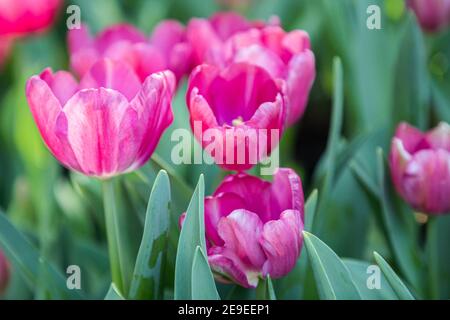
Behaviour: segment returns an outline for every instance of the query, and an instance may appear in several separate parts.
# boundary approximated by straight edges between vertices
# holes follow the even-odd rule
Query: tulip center
[[[232,120],[232,125],[234,126],[238,126],[243,124],[244,122],[243,118],[241,117],[243,116],[238,116],[237,118]]]

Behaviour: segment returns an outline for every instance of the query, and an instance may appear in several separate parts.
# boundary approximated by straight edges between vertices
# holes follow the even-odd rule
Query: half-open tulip
[[[96,62],[78,83],[72,75],[65,71],[52,72],[49,68],[40,74],[32,77],[27,82],[26,95],[32,113],[38,128],[47,146],[53,154],[64,166],[90,176],[105,178],[133,170],[144,164],[151,156],[163,132],[172,122],[171,100],[174,92],[175,79],[170,70],[149,75],[142,85],[138,77],[128,65],[107,59],[103,59]]]
[[[53,21],[62,2],[61,0],[0,0],[0,35],[12,35],[17,36],[24,35],[31,32],[38,32],[43,30],[49,26]]]
[[[424,133],[406,123],[401,123],[398,127],[392,142],[390,157],[390,164],[393,181],[397,190],[402,197],[407,202],[415,209],[425,213],[434,214],[450,213],[450,126],[446,123],[440,123],[439,126],[430,131]]]
[[[9,282],[10,274],[10,268],[9,263],[4,254],[0,249],[0,296],[4,293]]]
[[[284,83],[275,81],[264,69],[254,65],[243,63],[237,63],[223,69],[210,65],[202,65],[195,68],[190,76],[187,94],[187,103],[190,114],[190,122],[196,138],[218,165],[225,169],[240,171],[249,169],[269,155],[276,146],[284,129],[285,119],[285,106]]]
[[[242,173],[226,177],[215,191],[213,195],[205,198],[205,227],[209,262],[217,280],[227,283],[234,282],[246,287],[257,287],[260,277],[280,278],[290,272],[295,265],[301,251],[303,239],[302,235],[304,216],[304,199],[301,181],[300,177],[291,169],[282,168],[277,170],[271,182]],[[184,219],[184,213],[180,219],[181,226]]]
[[[254,28],[245,32],[241,32],[234,35],[228,39],[224,53],[225,57],[223,59],[226,63],[245,62],[254,64],[266,69],[274,78],[280,78],[286,81],[287,88],[288,106],[287,111],[288,125],[292,125],[296,121],[303,115],[308,99],[309,93],[315,78],[315,58],[311,48],[309,36],[304,30],[295,30],[291,32],[285,32],[280,26],[266,26],[268,27],[258,29]]]
[[[79,76],[83,76],[97,60],[104,58],[108,58],[128,63],[131,66],[142,81],[152,73],[169,69],[180,79],[183,75],[190,71],[191,65],[191,50],[189,45],[186,40],[184,27],[177,21],[167,20],[160,23],[155,29],[150,38],[148,38],[140,31],[131,25],[123,24],[115,25],[107,28],[94,38],[89,33],[88,27],[84,25],[79,29],[74,29],[68,32],[68,42],[70,54],[71,67]]]
[[[408,0],[409,7],[413,10],[417,17],[418,21],[423,29],[430,32],[434,32],[438,31],[442,28],[448,26],[450,23],[450,0],[429,0],[425,1],[421,0]]]

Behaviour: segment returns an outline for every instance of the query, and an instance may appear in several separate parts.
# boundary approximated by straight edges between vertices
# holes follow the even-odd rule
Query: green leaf
[[[348,270],[344,264],[334,252],[324,243],[314,235],[304,231],[303,233],[305,245],[313,270],[316,283],[319,293],[321,299],[334,300],[339,300],[343,299],[348,300],[358,300],[362,298]]]
[[[377,149],[378,183],[378,193],[380,198],[383,223],[389,243],[393,251],[395,260],[406,279],[413,285],[416,290],[420,288],[418,269],[420,265],[420,261],[417,255],[419,251],[415,241],[415,235],[408,228],[408,223],[414,225],[413,216],[409,211],[406,215],[396,206],[390,195],[394,193],[391,186],[391,179],[385,171],[385,161],[382,149]]]
[[[450,215],[441,215],[443,216],[430,217],[427,226],[427,240],[426,247],[429,267],[428,274],[429,275],[428,279],[429,287],[432,299],[450,299],[450,251],[448,248],[450,241]]]
[[[305,230],[307,231],[311,231],[313,226],[314,219],[316,211],[318,196],[318,190],[314,189],[309,196],[305,204]]]
[[[163,286],[165,259],[170,221],[169,208],[171,199],[170,192],[170,184],[168,176],[166,172],[161,170],[156,179],[148,202],[144,230],[135,266],[132,282],[130,288],[129,299],[161,299],[163,292]]]
[[[379,276],[371,272],[370,267],[374,267],[369,263],[364,261],[360,261],[351,259],[343,259],[344,264],[350,272],[351,276],[359,291],[363,300],[396,300],[397,296],[392,289],[389,283],[386,278],[383,274],[379,274],[380,278],[380,288],[369,289],[367,282],[369,277],[373,274],[375,276]]]
[[[203,175],[200,175],[199,181],[191,199],[190,203],[186,212],[186,216],[182,228],[179,239],[176,259],[175,274],[175,288],[174,297],[178,300],[192,299],[192,278],[187,270],[192,270],[192,266],[197,246],[200,246],[203,251],[206,252],[204,216],[204,180]]]
[[[114,283],[111,283],[110,287],[104,299],[105,300],[126,300],[115,285]]]
[[[258,285],[256,289],[256,299],[259,300],[277,300],[275,292],[272,281],[269,274],[265,279],[260,279]]]
[[[344,98],[343,87],[343,73],[342,64],[340,58],[336,57],[333,60],[334,87],[332,116],[325,155],[326,174],[322,185],[321,194],[321,200],[319,204],[318,213],[319,219],[317,225],[319,231],[322,227],[323,223],[321,215],[328,200],[330,191],[335,177],[335,171],[336,159],[338,151],[343,118],[343,102]]]
[[[45,286],[44,289],[49,295],[45,296],[55,299],[82,299],[82,294],[77,290],[69,290],[66,285],[66,278],[54,268],[51,264],[40,257],[36,249],[11,223],[7,218],[4,213],[0,211],[0,246],[16,270],[20,272],[30,288],[36,288],[38,284]],[[41,283],[39,274],[45,275],[45,279],[51,283]]]
[[[220,300],[211,270],[206,257],[203,251],[200,246],[197,246],[195,252],[194,258],[192,266],[191,276],[192,290],[192,300]]]
[[[404,300],[414,300],[414,298],[406,286],[394,271],[384,259],[376,252],[374,252],[374,257],[376,262],[379,266],[382,272],[391,286],[394,291],[399,299]]]

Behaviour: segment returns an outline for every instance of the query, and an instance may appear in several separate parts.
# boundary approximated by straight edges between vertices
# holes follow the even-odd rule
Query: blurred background
[[[432,33],[424,32],[403,0],[188,0],[72,0],[64,3],[53,26],[43,33],[30,35],[16,40],[0,71],[0,206],[17,228],[27,235],[39,250],[39,255],[50,261],[64,274],[66,265],[77,264],[84,270],[82,287],[86,298],[103,298],[109,286],[110,278],[104,231],[101,188],[98,182],[68,171],[61,167],[46,149],[34,123],[25,98],[25,81],[48,66],[54,70],[69,69],[66,36],[67,5],[74,4],[81,8],[81,19],[95,33],[112,24],[127,22],[150,34],[154,26],[163,19],[176,19],[185,24],[191,17],[207,17],[221,10],[234,10],[251,19],[267,19],[276,14],[285,30],[304,29],[309,33],[316,60],[317,75],[305,114],[298,124],[288,130],[282,140],[280,156],[281,166],[292,167],[301,175],[306,198],[314,188],[319,188],[320,205],[313,231],[340,256],[370,262],[374,249],[392,261],[393,250],[380,218],[379,209],[352,172],[351,165],[356,163],[371,176],[376,176],[376,147],[381,146],[386,155],[396,125],[401,121],[406,121],[422,129],[432,128],[441,120],[450,122],[450,29]],[[170,154],[173,144],[170,140],[170,132],[177,127],[189,127],[184,95],[187,87],[182,83],[173,104],[175,121],[162,139],[153,159],[140,172],[121,177],[123,190],[128,194],[130,216],[136,230],[141,230],[148,195],[156,172],[161,168],[169,169],[172,184],[173,214],[167,278],[167,297],[171,296],[175,250],[178,237],[177,218],[185,210],[200,173],[205,173],[207,195],[212,192],[225,173],[214,166],[196,165],[171,167]],[[331,118],[333,89],[332,61],[335,56],[342,58],[344,74],[344,108],[341,126],[335,127],[340,133],[334,155],[335,169],[331,178],[325,162],[330,159],[329,135]],[[5,298],[52,298],[51,285],[45,283],[45,275],[38,271],[37,285],[33,287],[13,267],[13,278]],[[423,277],[416,281],[413,275],[405,277],[419,296],[435,298],[450,298],[450,276],[445,268],[439,281],[449,284],[446,288],[433,289],[426,285]],[[317,298],[317,293],[313,285],[304,284],[314,279],[310,276],[302,281],[301,292],[278,281],[280,298]],[[381,8],[381,30],[369,30],[366,25],[368,6],[373,4]],[[412,218],[414,246],[422,247],[427,235],[421,224]],[[416,267],[426,273],[424,257],[405,245],[405,251],[411,250]],[[137,248],[142,233],[135,231],[136,237],[129,242]],[[235,293],[238,298],[248,293]]]

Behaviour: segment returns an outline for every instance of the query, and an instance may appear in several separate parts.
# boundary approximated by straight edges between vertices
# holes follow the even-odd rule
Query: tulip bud
[[[413,208],[419,211],[430,214],[441,214],[450,212],[450,126],[446,123],[440,123],[438,127],[426,133],[423,133],[417,129],[405,123],[401,123],[398,127],[395,135],[392,141],[390,156],[390,165],[391,173],[395,187],[404,200],[410,204]]]
[[[418,21],[423,29],[430,32],[434,32],[438,31],[442,28],[447,26],[450,22],[450,0],[408,0],[408,4],[410,8],[414,11],[417,17]]]

